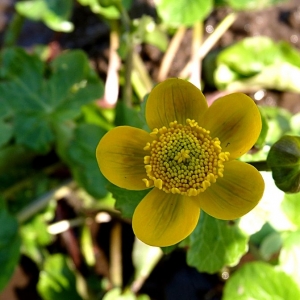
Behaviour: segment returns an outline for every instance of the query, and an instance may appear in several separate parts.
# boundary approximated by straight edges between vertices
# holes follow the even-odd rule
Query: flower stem
[[[267,161],[256,161],[254,162],[246,162],[249,164],[253,166],[259,171],[271,171],[271,168],[268,166]]]

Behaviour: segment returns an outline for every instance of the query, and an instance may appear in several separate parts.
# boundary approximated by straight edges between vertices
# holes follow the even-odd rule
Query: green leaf
[[[0,263],[1,267],[0,278],[0,291],[3,290],[9,281],[17,265],[19,260],[20,252],[21,240],[18,233],[18,224],[16,220],[8,213],[4,207],[4,201],[0,198],[0,225],[1,223],[0,230]]]
[[[266,263],[260,262],[253,262],[246,264],[236,271],[228,280],[225,285],[223,296],[222,300],[289,300],[300,299],[300,289],[289,275],[277,268]]]
[[[22,114],[17,114],[15,118],[15,133],[17,145],[18,144],[24,145],[37,152],[46,153],[50,150],[52,141],[54,141],[55,137],[51,127],[49,126],[51,122],[50,118],[46,113],[40,112],[25,112]]]
[[[100,1],[98,0],[78,0],[79,3],[84,6],[90,6],[91,11],[95,13],[95,14],[99,14],[109,19],[119,19],[121,16],[120,12],[117,8],[117,7],[113,5],[105,7],[100,5]],[[121,0],[121,6],[127,10],[131,7],[132,0]]]
[[[274,89],[278,90],[299,92],[299,85],[297,79],[300,73],[300,52],[287,43],[283,42],[275,43],[271,38],[260,36],[245,39],[221,51],[217,59],[217,67],[214,76],[216,85],[221,89],[236,90],[242,90],[251,86],[251,89],[255,90],[263,88]]]
[[[195,22],[204,20],[209,14],[213,8],[213,1],[209,0],[188,0],[190,1],[183,0],[179,0],[175,1],[171,0],[162,0],[157,3],[157,11],[163,23],[172,26],[176,27],[184,25],[187,26],[192,26]]]
[[[300,285],[300,272],[299,274],[300,266],[300,232],[299,230],[295,232],[290,232],[283,234],[283,244],[279,257],[279,263],[283,270],[292,277],[297,284]]]
[[[72,31],[74,27],[72,23],[68,21],[71,15],[73,4],[72,0],[63,0],[65,1],[57,0],[37,0],[33,1],[27,1],[17,2],[15,7],[18,13],[28,18],[36,21],[40,20],[44,22],[50,29],[57,31],[68,32]]]
[[[279,252],[282,245],[282,241],[281,234],[277,232],[272,232],[271,234],[267,235],[267,236],[262,242],[259,249],[259,252],[264,261],[265,259],[266,261],[271,259],[273,255],[277,254]]]
[[[107,292],[103,298],[103,300],[144,300],[150,300],[150,297],[147,295],[143,294],[136,296],[134,292],[128,289],[124,291],[120,288],[116,287],[117,288],[113,288]]]
[[[285,194],[283,202],[281,204],[282,211],[284,212],[287,217],[296,227],[300,229],[300,213],[299,215],[300,207],[300,194],[298,193],[294,193],[296,194]]]
[[[151,45],[155,46],[163,52],[165,52],[168,46],[168,38],[166,32],[156,24],[154,19],[152,17],[145,15],[144,15],[139,19],[133,20],[133,24],[135,28],[134,35],[134,39],[135,39],[140,43],[147,43]]]
[[[279,3],[285,2],[288,0],[262,0],[264,1],[258,0],[242,0],[244,1],[236,0],[216,0],[216,5],[227,5],[236,10],[260,10],[267,7],[275,5]]]
[[[135,191],[123,189],[116,186],[111,183],[107,184],[107,188],[112,194],[115,200],[116,200],[115,207],[117,210],[121,211],[123,217],[126,218],[132,218],[134,211],[136,207],[139,203],[146,195],[149,191],[149,189],[140,191]]]
[[[64,53],[57,57],[49,66],[49,75],[44,74],[45,65],[38,57],[27,54],[24,50],[17,48],[13,48],[4,51],[2,55],[3,70],[2,74],[3,78],[0,82],[0,99],[10,110],[3,112],[4,115],[10,112],[15,129],[15,135],[17,143],[25,146],[38,152],[45,153],[50,150],[54,143],[55,139],[60,137],[55,130],[62,123],[78,117],[81,113],[81,107],[86,104],[90,103],[103,95],[104,88],[103,84],[89,66],[89,62],[84,52],[77,50]],[[22,70],[21,65],[26,71]]]
[[[272,145],[273,144],[285,134],[291,131],[291,122],[292,114],[288,111],[282,108],[278,107],[260,106],[259,108],[261,112],[266,118],[268,125],[268,130],[267,135],[265,140],[266,144]]]
[[[134,108],[132,108],[128,107],[124,102],[118,102],[116,107],[116,111],[115,124],[117,126],[126,125],[143,129],[145,128],[145,118],[142,118],[141,113]]]
[[[73,141],[71,142],[69,147],[68,152],[70,158],[69,163],[73,174],[78,183],[89,193],[93,196],[97,198],[103,198],[107,193],[106,187],[107,181],[100,171],[97,163],[95,154],[96,148],[98,143],[102,137],[105,133],[107,132],[100,127],[92,124],[81,124],[76,128]]]
[[[285,192],[296,193],[300,191],[300,137],[296,136],[289,136],[284,136],[272,146],[270,150],[267,158],[267,162],[272,171],[272,175],[274,180],[277,187]]]
[[[260,112],[262,124],[262,128],[260,134],[256,143],[256,146],[260,148],[262,148],[265,144],[266,139],[268,134],[269,127],[266,114],[264,112],[260,107],[258,107]]]
[[[201,211],[201,215],[200,220],[196,228],[189,238],[190,242],[190,247],[187,254],[187,261],[190,266],[196,267],[199,272],[215,273],[222,269],[225,266],[233,266],[237,264],[242,256],[247,250],[248,237],[240,231],[236,223],[220,220],[214,218]]]
[[[12,128],[11,124],[7,123],[2,120],[0,120],[0,147],[1,147],[7,143],[11,138],[13,135],[13,126]]]
[[[38,214],[32,218],[29,222],[23,224],[20,230],[20,234],[22,239],[22,253],[29,257],[38,264],[41,264],[43,260],[43,251],[42,247],[49,245],[52,240],[52,236],[48,233],[47,228],[47,224],[45,218],[43,214]],[[54,214],[52,213],[52,214],[54,218]]]
[[[48,257],[45,261],[43,270],[40,273],[40,277],[37,286],[38,291],[41,296],[44,300],[64,300],[66,299],[79,300],[83,299],[79,295],[76,290],[76,279],[74,273],[70,268],[66,257],[60,254],[55,254]]]

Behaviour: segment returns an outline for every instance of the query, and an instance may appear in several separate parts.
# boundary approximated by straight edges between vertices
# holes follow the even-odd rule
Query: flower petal
[[[149,245],[162,247],[176,244],[185,238],[193,231],[197,224],[200,214],[200,209],[198,200],[194,197],[189,197],[176,194],[166,193],[156,188],[152,189],[139,204],[135,210],[132,221],[135,234],[140,240]]]
[[[198,121],[207,109],[207,103],[205,98],[200,90],[192,84],[185,80],[174,78],[166,80],[153,88],[149,95],[146,106],[146,118],[149,129],[160,128],[164,126],[169,127],[169,123],[176,120],[181,124],[185,125],[187,118]]]
[[[204,115],[204,119],[201,125],[210,131],[212,137],[218,137],[221,142],[221,146],[224,151],[230,152],[230,159],[239,157],[252,148],[259,136],[262,126],[260,113],[256,105],[252,99],[243,93],[234,93],[220,98],[212,104]]]
[[[96,155],[99,167],[103,175],[111,182],[119,187],[134,190],[141,190],[146,189],[145,183],[141,179],[146,178],[146,174],[144,162],[144,157],[147,153],[143,149],[146,145],[147,142],[153,141],[149,134],[149,133],[137,128],[126,126],[120,126],[109,131],[100,141],[96,150]]]
[[[247,213],[257,205],[263,194],[264,190],[264,182],[260,173],[252,166],[243,162],[237,161],[231,161],[225,164],[224,173],[224,177],[220,178],[202,193],[197,196],[200,202],[201,208],[207,213],[215,218],[227,220],[239,218]]]

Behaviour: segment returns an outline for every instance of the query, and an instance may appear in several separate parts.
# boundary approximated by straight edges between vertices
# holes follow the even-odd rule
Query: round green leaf
[[[263,262],[255,262],[251,263],[247,263],[233,274],[226,283],[222,300],[290,300],[300,299],[300,289],[290,276],[275,267]]]
[[[205,19],[211,11],[213,7],[213,2],[210,0],[188,0],[190,1],[182,0],[161,0],[157,2],[157,10],[162,22],[168,25],[176,27],[183,25],[188,26],[192,26],[195,22],[200,21]]]

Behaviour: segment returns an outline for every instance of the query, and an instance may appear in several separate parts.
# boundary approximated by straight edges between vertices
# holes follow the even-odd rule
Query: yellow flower
[[[119,187],[131,190],[141,190],[153,187],[136,208],[132,220],[134,233],[142,242],[154,246],[167,246],[175,244],[187,237],[194,229],[197,224],[201,209],[215,218],[227,220],[239,218],[254,208],[262,196],[264,189],[264,182],[259,172],[252,166],[236,159],[248,151],[256,141],[261,130],[261,120],[259,110],[251,98],[241,93],[235,93],[216,100],[209,108],[202,92],[189,82],[179,79],[171,78],[157,85],[150,93],[146,105],[146,121],[152,133],[128,126],[117,127],[108,132],[99,142],[96,152],[97,160],[101,171],[108,180]]]

